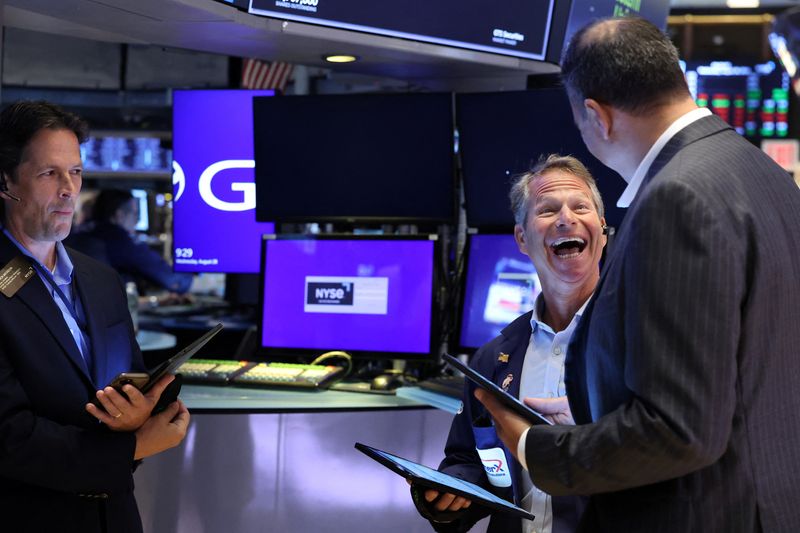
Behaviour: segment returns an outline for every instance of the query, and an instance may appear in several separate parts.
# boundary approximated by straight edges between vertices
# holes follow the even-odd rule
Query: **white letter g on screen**
[[[256,205],[255,190],[255,183],[237,182],[232,183],[230,187],[232,191],[238,191],[243,193],[243,197],[241,202],[230,202],[224,201],[215,196],[211,188],[212,179],[220,172],[226,170],[239,168],[248,169],[252,169],[256,166],[254,160],[223,160],[210,165],[201,175],[198,181],[198,187],[199,193],[202,198],[209,206],[222,211],[245,211],[255,209]]]

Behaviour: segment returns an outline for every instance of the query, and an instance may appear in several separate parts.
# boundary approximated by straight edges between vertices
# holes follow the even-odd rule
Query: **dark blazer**
[[[595,292],[572,339],[566,362],[566,386],[576,428],[531,428],[525,454],[536,485],[556,494],[593,494],[581,524],[586,531],[705,532],[800,531],[800,393],[800,191],[787,173],[713,115],[699,120],[678,133],[656,158],[626,217]]]
[[[109,268],[79,253],[69,250],[74,265],[73,282],[86,314],[94,361],[94,373],[89,373],[61,314],[41,279],[35,274],[12,299],[0,294],[0,513],[4,526],[13,525],[9,531],[110,532],[141,532],[141,524],[133,493],[132,466],[136,439],[132,433],[111,432],[85,412],[84,406],[98,388],[105,386],[119,371],[143,370],[142,357],[135,340],[124,292],[118,275]],[[20,254],[16,247],[0,232],[0,267]]]
[[[476,450],[473,421],[482,418],[488,423],[488,414],[474,396],[474,384],[467,379],[463,398],[464,408],[454,419],[445,448],[446,457],[440,465],[440,470],[456,477],[472,482],[500,496],[519,505],[523,496],[521,485],[522,468],[510,452],[506,454],[511,463],[512,488],[496,488],[490,484]],[[518,397],[523,364],[531,333],[530,323],[532,312],[528,312],[515,320],[503,330],[500,335],[479,349],[471,359],[470,366],[500,386],[510,373],[514,377],[507,390],[512,396]],[[574,530],[583,504],[578,498],[571,497],[557,498],[553,499],[553,533],[564,533]],[[443,524],[433,524],[437,531],[450,533],[468,531],[476,522],[489,514],[488,509],[475,505],[460,513],[458,520]],[[487,533],[512,533],[521,531],[521,519],[500,512],[492,514]],[[502,352],[509,356],[507,362],[500,361],[498,357]]]

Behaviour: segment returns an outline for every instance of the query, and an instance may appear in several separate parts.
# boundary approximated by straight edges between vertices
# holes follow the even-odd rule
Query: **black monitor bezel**
[[[260,360],[294,360],[313,358],[329,351],[344,351],[354,358],[363,359],[398,359],[418,361],[432,360],[437,354],[441,333],[441,327],[438,306],[439,285],[437,271],[441,256],[441,244],[437,234],[418,234],[388,235],[369,234],[367,235],[341,234],[262,234],[261,260],[259,280],[259,300],[257,316],[258,341],[256,354]],[[428,353],[354,350],[339,347],[321,348],[296,348],[266,347],[262,345],[264,319],[263,314],[266,271],[265,271],[267,244],[270,240],[401,240],[433,241],[431,300],[431,325]]]
[[[434,92],[432,93],[378,93],[356,94],[316,95],[305,95],[285,97],[295,101],[304,98],[352,99],[377,98],[411,98],[419,96],[450,95],[450,137],[452,150],[450,154],[450,188],[451,192],[449,216],[434,216],[360,215],[351,214],[335,215],[320,215],[308,214],[264,216],[263,207],[256,206],[256,222],[268,221],[277,223],[333,223],[369,225],[376,224],[392,224],[396,225],[411,224],[422,226],[432,226],[442,224],[452,224],[457,221],[459,213],[458,193],[459,189],[459,180],[455,150],[456,114],[455,93]],[[257,191],[259,178],[257,130],[254,125],[254,159],[256,161],[255,176]],[[259,97],[254,97],[254,124],[256,101]]]

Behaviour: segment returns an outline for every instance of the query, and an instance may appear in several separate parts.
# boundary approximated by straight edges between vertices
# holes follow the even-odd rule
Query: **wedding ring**
[[[120,418],[123,414],[122,412],[121,412],[114,416],[115,420],[116,419]]]

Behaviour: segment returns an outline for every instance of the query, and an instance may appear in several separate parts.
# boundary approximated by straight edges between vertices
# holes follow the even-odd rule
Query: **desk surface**
[[[180,398],[193,413],[277,413],[359,411],[397,409],[425,409],[430,408],[427,404],[394,395],[386,395],[326,390],[283,389],[279,388],[266,389],[225,386],[183,385]]]
[[[141,329],[136,334],[136,339],[142,351],[170,349],[176,347],[176,336],[164,332]]]

